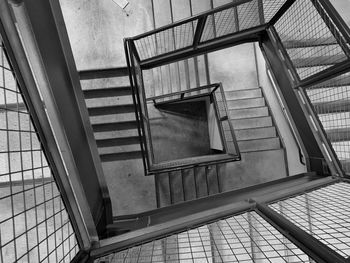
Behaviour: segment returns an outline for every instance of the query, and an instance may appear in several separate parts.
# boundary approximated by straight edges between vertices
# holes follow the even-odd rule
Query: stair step
[[[344,112],[349,112],[350,110],[350,100],[341,100],[339,101],[323,102],[315,103],[313,104],[314,110],[315,108],[316,113],[321,114],[326,114]]]
[[[184,169],[182,170],[183,178],[183,183],[185,187],[184,190],[184,197],[185,201],[193,200],[197,198],[198,198],[198,196],[196,188],[196,183],[194,175],[194,169]]]
[[[184,201],[184,195],[182,177],[181,171],[174,171],[168,173],[169,178],[169,182],[171,190],[170,192],[171,194],[171,200],[172,204],[180,203]]]
[[[137,122],[135,121],[127,121],[125,122],[115,122],[107,123],[93,124],[92,127],[94,132],[102,132],[109,131],[122,130],[126,130],[137,129]]]
[[[246,129],[264,127],[268,127],[272,126],[272,118],[269,116],[265,117],[263,117],[251,118],[243,119],[231,120],[232,125],[234,129],[234,130],[239,129]]]
[[[83,91],[85,99],[102,98],[110,97],[123,96],[127,96],[132,95],[131,87],[129,86],[123,86],[121,87],[105,88],[93,89],[85,90]]]
[[[133,128],[135,129],[117,130],[105,131],[95,132],[94,134],[95,140],[96,140],[115,139],[127,137],[131,137],[135,136],[135,137],[139,135],[138,132],[137,128]]]
[[[169,177],[168,173],[157,173],[159,174],[155,174],[155,182],[157,197],[157,206],[159,207],[163,207],[171,205],[172,202],[171,197],[172,199],[171,192],[169,178]]]
[[[317,84],[313,87],[315,88],[330,88],[335,87],[350,86],[350,73],[345,74],[347,75],[342,75],[331,79],[327,81],[321,82],[323,83]]]
[[[258,107],[245,109],[241,109],[229,110],[229,116],[231,120],[233,120],[249,118],[264,117],[269,116],[268,108],[266,106],[264,107]]]
[[[109,147],[118,146],[135,144],[139,144],[140,142],[140,138],[137,136],[131,136],[127,137],[114,138],[102,139],[96,139],[97,147]]]
[[[294,66],[297,68],[307,67],[326,66],[333,65],[343,61],[347,59],[347,56],[345,55],[334,55],[332,56],[321,56],[313,57],[313,56],[306,58],[301,58],[295,59],[292,61]]]
[[[111,78],[115,77],[128,76],[128,68],[126,67],[118,67],[120,68],[116,68],[96,69],[92,69],[79,71],[79,75],[81,80],[101,79],[102,78]]]
[[[126,87],[130,86],[130,81],[129,76],[120,76],[118,77],[105,78],[95,79],[90,79],[80,80],[81,86],[83,91],[90,90],[100,89],[105,88],[111,88]]]
[[[227,100],[227,106],[229,110],[246,108],[250,108],[261,107],[265,106],[265,99],[261,97],[262,98],[253,98],[234,100]]]
[[[134,112],[135,110],[134,105],[132,104],[128,104],[124,105],[110,106],[94,107],[88,108],[89,115],[92,116],[108,115],[117,114]]]
[[[241,153],[248,152],[260,151],[267,150],[280,149],[281,145],[280,146],[280,141],[278,137],[273,137],[275,138],[267,138],[254,140],[240,141],[238,142],[238,146]]]
[[[267,138],[276,137],[276,128],[274,127],[263,127],[261,128],[245,129],[235,130],[235,133],[237,141],[251,140],[258,139]]]
[[[109,154],[120,153],[124,153],[141,151],[140,144],[130,144],[128,145],[123,145],[104,147],[98,148],[98,151],[100,155]]]
[[[350,141],[350,132],[349,128],[336,128],[338,129],[334,129],[326,130],[327,136],[330,141],[333,142]]]
[[[91,108],[100,108],[117,106],[132,105],[133,105],[133,99],[131,95],[129,96],[115,97],[97,98],[85,99],[85,102],[88,109]]]
[[[225,96],[227,101],[234,100],[246,99],[253,98],[258,98],[262,97],[262,93],[260,88],[256,88],[258,89],[239,90],[235,91],[225,91]]]
[[[132,113],[128,113],[109,115],[91,116],[90,115],[90,120],[91,124],[97,124],[113,122],[121,122],[132,121],[136,121],[135,112],[130,112]]]
[[[104,162],[108,162],[117,161],[134,159],[138,159],[142,158],[142,154],[141,151],[136,151],[132,152],[117,153],[105,154],[101,154],[100,157],[101,161]]]
[[[194,168],[194,172],[196,184],[196,187],[199,199],[201,197],[209,196],[208,195],[208,191],[209,192],[207,183],[206,172],[206,167],[202,166],[204,167],[198,167]]]
[[[321,46],[338,45],[338,44],[334,37],[331,37],[327,38],[310,39],[300,40],[292,40],[286,41],[283,43],[284,47],[288,49],[297,48],[310,47]]]

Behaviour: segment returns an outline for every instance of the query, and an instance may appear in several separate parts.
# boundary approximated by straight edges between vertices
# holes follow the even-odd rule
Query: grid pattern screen
[[[0,263],[21,262],[70,262],[79,250],[78,244],[66,210],[48,164],[36,131],[32,123],[30,115],[24,102],[13,71],[7,58],[5,48],[0,37],[0,212]]]
[[[234,216],[197,228],[150,242],[121,251],[96,260],[95,263],[116,263],[127,262],[131,263],[152,262],[182,262],[186,263],[219,262],[314,262],[309,257],[255,212],[247,212],[243,214]]]
[[[347,259],[350,255],[350,223],[349,219],[350,213],[350,202],[348,197],[350,189],[350,183],[341,182],[314,191],[283,200],[270,205],[268,206],[282,215],[299,227]]]

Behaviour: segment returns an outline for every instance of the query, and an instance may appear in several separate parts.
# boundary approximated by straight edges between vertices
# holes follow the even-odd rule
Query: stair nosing
[[[281,139],[277,136],[272,136],[274,137],[268,136],[270,137],[266,137],[254,139],[245,139],[241,140],[237,139],[237,142],[253,141],[263,140],[268,139],[273,139],[275,138],[280,140]]]
[[[226,101],[227,103],[231,101],[236,101],[234,102],[239,101],[249,100],[256,99],[262,99],[266,100],[265,99],[262,95],[259,97],[244,98],[238,99],[226,99]]]
[[[251,130],[259,129],[268,128],[273,128],[277,129],[276,128],[273,124],[270,126],[262,126],[250,128],[236,129],[238,128],[234,129],[234,131],[238,131]]]

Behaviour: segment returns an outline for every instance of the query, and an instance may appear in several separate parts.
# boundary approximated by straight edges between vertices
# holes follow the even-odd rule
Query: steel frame
[[[250,211],[255,211],[308,255],[318,262],[346,262],[346,259],[326,246],[316,239],[305,232],[285,218],[275,212],[265,204],[270,203],[304,193],[319,189],[332,184],[342,182],[347,182],[347,180],[335,177],[319,177],[312,174],[305,174],[282,179],[245,189],[228,192],[217,196],[213,196],[176,205],[136,215],[135,218],[144,218],[144,225],[139,228],[128,233],[106,239],[100,241],[100,247],[91,250],[90,257],[91,262],[96,259],[108,254],[118,252],[137,245],[161,238],[219,220],[220,218],[224,218]]]

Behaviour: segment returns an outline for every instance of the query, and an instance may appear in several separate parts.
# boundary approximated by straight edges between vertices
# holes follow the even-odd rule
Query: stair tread
[[[110,138],[100,139],[96,139],[97,146],[100,147],[106,147],[117,146],[134,144],[138,144],[140,143],[140,139],[139,136],[123,136],[125,137]]]
[[[346,141],[350,141],[350,130],[347,126],[346,128],[339,128],[327,129],[325,130],[328,138],[331,142],[337,142]]]
[[[119,153],[124,153],[141,151],[140,144],[138,143],[136,144],[132,144],[120,145],[104,147],[98,147],[98,151],[100,155],[110,154]]]
[[[231,119],[231,122],[233,126],[234,130],[239,129],[247,129],[263,127],[267,127],[272,126],[272,120],[271,116],[265,116],[261,117],[255,117],[240,119]]]
[[[225,96],[227,101],[236,100],[246,99],[251,98],[258,98],[262,97],[262,93],[260,88],[253,88],[255,89],[251,89],[237,90],[225,91]]]
[[[92,107],[88,107],[88,111],[90,116],[109,115],[117,114],[134,112],[135,110],[135,109],[133,104],[123,104],[121,105],[116,105],[102,106]]]
[[[337,101],[333,101],[321,102],[313,103],[313,106],[315,110],[318,114],[326,114],[344,112],[349,112],[350,110],[350,100],[341,100]]]
[[[334,37],[330,37],[328,38],[311,39],[299,40],[291,40],[283,42],[284,47],[288,49],[297,48],[310,47],[319,46],[338,45],[338,44]]]
[[[120,87],[103,88],[93,89],[83,90],[84,95],[85,99],[100,98],[115,96],[125,96],[130,95],[132,94],[131,87],[129,86],[122,86]]]
[[[134,151],[132,152],[114,153],[104,154],[100,154],[100,158],[102,162],[119,161],[123,160],[136,159],[140,159],[142,156],[142,152],[140,151]]]
[[[266,150],[278,149],[282,148],[281,147],[280,141],[278,137],[275,137],[271,138],[267,138],[251,140],[242,141],[238,141],[238,144],[240,152],[250,152]]]
[[[227,106],[229,110],[240,109],[245,109],[261,107],[265,106],[265,100],[263,97],[260,97],[256,98],[248,98],[232,100],[227,100]]]
[[[312,67],[321,66],[327,66],[336,64],[343,61],[347,59],[347,57],[344,53],[344,55],[321,56],[314,57],[314,56],[306,58],[301,58],[293,59],[293,63],[296,68]]]
[[[269,116],[269,114],[267,106],[260,106],[256,107],[247,108],[233,109],[229,109],[229,118],[232,120],[245,119],[249,118],[264,117]]]
[[[103,78],[110,78],[114,77],[127,76],[128,74],[128,69],[125,65],[125,67],[112,68],[96,69],[88,69],[79,71],[79,75],[81,80],[87,80]]]
[[[103,123],[95,124],[92,125],[94,133],[95,132],[97,132],[117,130],[135,129],[138,127],[137,124],[136,120],[134,121],[116,122]]]
[[[269,126],[271,127],[263,127],[248,129],[241,129],[235,130],[235,133],[237,141],[252,140],[256,139],[269,138],[276,137],[276,128],[273,126]]]

